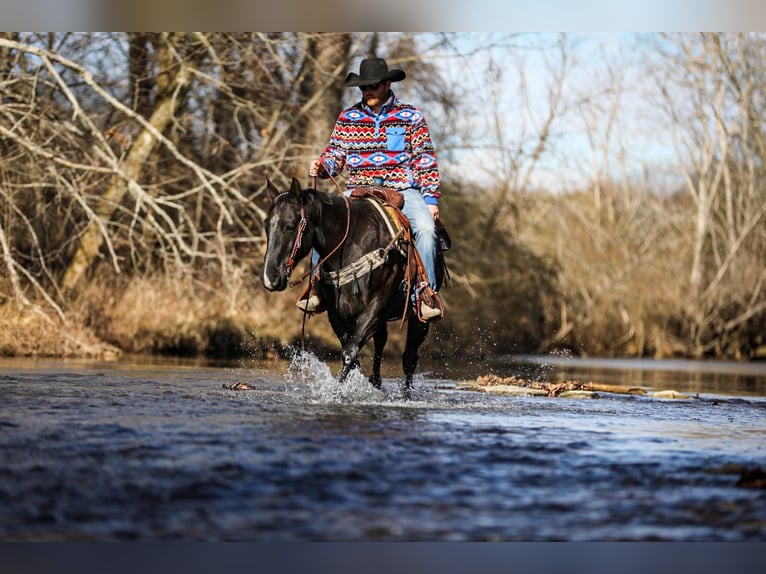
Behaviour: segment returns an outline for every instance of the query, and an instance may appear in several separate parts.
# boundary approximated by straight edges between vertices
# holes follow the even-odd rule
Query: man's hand
[[[439,209],[438,205],[433,205],[429,204],[427,206],[435,222],[439,219]]]
[[[309,176],[314,177],[318,176],[322,173],[326,172],[324,166],[320,160],[315,160],[311,162],[309,169]]]

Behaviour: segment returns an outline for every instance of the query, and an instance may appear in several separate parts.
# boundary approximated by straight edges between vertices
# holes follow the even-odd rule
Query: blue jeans
[[[435,255],[436,243],[436,232],[434,219],[423,197],[418,190],[410,188],[401,192],[405,200],[402,211],[409,221],[414,237],[416,246],[424,265],[431,288],[436,289]]]
[[[431,288],[436,289],[435,255],[436,239],[435,221],[423,197],[417,189],[409,188],[400,192],[404,197],[404,204],[402,211],[409,221],[415,241],[416,247],[424,264]],[[318,263],[319,257],[316,251],[312,251],[312,267]],[[352,191],[343,192],[348,197]]]

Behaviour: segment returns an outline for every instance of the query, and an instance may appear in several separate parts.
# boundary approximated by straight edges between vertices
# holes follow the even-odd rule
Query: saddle
[[[367,186],[355,188],[350,195],[351,198],[373,198],[377,199],[385,204],[388,204],[400,210],[404,204],[404,198],[399,192],[387,188]]]
[[[371,187],[356,187],[349,196],[353,199],[371,199],[376,206],[382,205],[387,221],[395,226],[395,230],[392,229],[392,236],[400,236],[404,249],[400,245],[400,250],[407,259],[407,266],[405,279],[407,287],[407,292],[411,292],[411,286],[415,285],[416,298],[415,311],[419,319],[423,321],[420,312],[420,302],[425,301],[428,306],[438,306],[443,311],[443,307],[437,293],[430,286],[427,273],[421,257],[417,250],[409,221],[401,210],[404,204],[404,197],[398,192],[389,188]],[[441,236],[447,234],[445,229],[437,241],[437,265],[444,264],[442,253],[444,241]],[[443,226],[439,220],[438,229],[443,230]],[[406,317],[406,307],[401,321]]]

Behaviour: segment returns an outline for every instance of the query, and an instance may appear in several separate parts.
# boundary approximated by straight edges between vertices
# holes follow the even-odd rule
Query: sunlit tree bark
[[[348,65],[352,40],[350,34],[322,34],[305,38],[307,59],[304,65],[303,80],[300,85],[300,92],[304,100],[309,101],[318,94],[323,94],[312,108],[312,112],[304,116],[295,128],[302,136],[308,147],[307,151],[310,156],[318,156],[324,148],[338,115],[342,110],[344,88],[342,70],[346,69]]]

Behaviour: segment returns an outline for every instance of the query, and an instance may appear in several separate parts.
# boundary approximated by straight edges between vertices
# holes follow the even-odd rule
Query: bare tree
[[[269,140],[255,130],[275,120],[271,112],[274,99],[298,107],[304,103],[286,96],[295,84],[268,70],[284,73],[280,60],[262,41],[242,44],[227,36],[195,34],[144,34],[127,38],[91,36],[93,43],[128,42],[130,88],[114,90],[120,84],[80,63],[90,60],[80,41],[74,49],[79,61],[66,57],[65,46],[54,52],[50,37],[0,38],[5,63],[11,62],[9,74],[3,84],[4,95],[0,125],[5,148],[3,199],[27,231],[9,234],[15,243],[9,253],[32,250],[47,279],[43,290],[61,301],[58,289],[72,290],[97,258],[104,256],[117,273],[158,258],[168,265],[191,270],[195,260],[215,261],[224,269],[236,245],[244,241],[260,244],[259,225],[264,213],[250,198],[256,190],[233,184],[257,166],[275,161],[263,152],[247,155],[251,143]],[[200,156],[190,142],[205,139],[210,98],[224,94],[238,112],[234,126],[248,129],[225,143],[238,150],[237,163],[224,165],[229,171],[215,172],[205,167],[210,157]],[[253,51],[264,74],[250,77],[242,96],[223,81],[222,55],[227,47],[246,60]],[[44,213],[45,225],[39,226],[30,214],[45,210],[50,201],[28,201],[14,190],[39,190],[50,195],[67,216],[52,219],[52,213]],[[271,92],[268,100],[249,98],[254,91]],[[42,238],[57,234],[59,245],[45,245]],[[23,237],[29,238],[30,247],[23,248]],[[33,167],[25,171],[22,163]]]
[[[689,297],[687,311],[691,321],[691,338],[696,354],[732,352],[744,343],[745,349],[753,343],[766,315],[766,273],[761,255],[766,248],[766,236],[763,223],[766,219],[766,189],[763,185],[764,152],[762,126],[764,103],[761,95],[765,87],[766,71],[763,64],[766,47],[762,36],[742,34],[677,34],[665,37],[661,48],[662,62],[655,72],[678,155],[686,190],[694,205],[693,224],[690,229],[691,255],[688,270]]]

